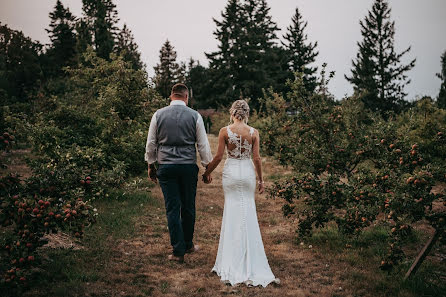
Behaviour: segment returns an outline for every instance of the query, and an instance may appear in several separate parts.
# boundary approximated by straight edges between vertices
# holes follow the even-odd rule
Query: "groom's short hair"
[[[171,91],[171,95],[182,97],[186,97],[189,91],[186,85],[181,83],[178,83],[173,86]]]

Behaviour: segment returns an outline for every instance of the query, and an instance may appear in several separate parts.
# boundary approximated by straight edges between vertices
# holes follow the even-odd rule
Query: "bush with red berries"
[[[8,152],[11,148],[12,146],[15,142],[15,137],[9,133],[8,132],[4,132],[1,136],[0,134],[0,146],[2,151],[4,151]]]
[[[306,94],[299,77],[291,84],[292,92],[288,96],[288,104],[277,94],[264,99],[264,117],[257,124],[262,133],[261,137],[265,152],[276,157],[282,164],[292,166],[295,172],[294,176],[278,182],[270,190],[270,195],[286,200],[283,209],[284,215],[298,218],[298,231],[301,236],[311,236],[313,229],[323,227],[330,222],[335,222],[342,233],[356,235],[376,221],[383,221],[390,226],[389,254],[383,260],[381,267],[387,269],[398,263],[404,256],[402,245],[411,233],[415,222],[424,220],[437,230],[443,230],[445,217],[444,207],[445,199],[444,193],[432,191],[433,187],[446,181],[445,146],[446,118],[430,127],[434,132],[429,133],[418,143],[414,143],[411,135],[401,133],[403,129],[397,120],[391,119],[385,121],[377,114],[372,113],[364,108],[359,97],[346,98],[340,102],[335,102],[326,92],[322,84],[316,94]]]
[[[14,286],[26,282],[33,274],[33,269],[41,262],[36,250],[47,243],[43,235],[50,233],[56,233],[61,230],[72,233],[75,237],[82,237],[86,227],[95,221],[95,213],[90,204],[81,197],[72,197],[65,192],[52,188],[43,188],[36,190],[35,185],[28,181],[21,181],[17,175],[11,174],[0,178],[0,194],[2,198],[0,206],[0,223],[5,231],[5,236],[1,238],[0,260],[0,283],[9,286]]]

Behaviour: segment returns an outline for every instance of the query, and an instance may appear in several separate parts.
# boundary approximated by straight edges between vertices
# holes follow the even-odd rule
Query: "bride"
[[[276,279],[271,270],[266,257],[257,218],[255,203],[256,171],[258,179],[258,188],[260,195],[264,190],[264,184],[262,176],[261,160],[259,152],[259,132],[246,124],[248,119],[249,107],[245,100],[236,100],[230,110],[232,124],[221,129],[219,133],[217,153],[208,166],[203,176],[205,180],[209,179],[211,173],[221,161],[226,147],[227,151],[227,158],[224,166],[222,180],[225,201],[217,257],[212,271],[216,272],[223,282],[233,285],[243,283],[249,286],[256,286],[261,285],[265,288],[270,282],[280,283],[279,279]],[[253,161],[250,159],[253,154]]]

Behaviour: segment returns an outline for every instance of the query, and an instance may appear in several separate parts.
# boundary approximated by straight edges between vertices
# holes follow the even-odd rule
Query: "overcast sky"
[[[158,61],[160,48],[165,40],[169,39],[175,48],[180,61],[185,61],[192,57],[199,60],[204,65],[208,65],[204,52],[213,52],[218,46],[213,34],[216,27],[211,18],[220,19],[220,15],[228,0],[115,0],[119,15],[121,25],[125,22],[132,31],[139,46],[143,60],[147,65],[149,75],[153,75],[153,67]],[[272,17],[281,30],[277,35],[281,36],[289,25],[297,5],[308,22],[307,32],[310,40],[318,42],[319,55],[317,59],[317,65],[327,62],[329,71],[336,71],[336,75],[330,85],[330,90],[339,98],[352,93],[352,88],[343,76],[350,73],[351,61],[357,54],[357,41],[361,40],[359,20],[363,19],[373,4],[373,0],[268,0]],[[410,100],[418,96],[428,95],[436,97],[439,91],[440,81],[434,74],[440,72],[440,56],[446,49],[446,0],[389,0],[392,10],[392,19],[396,21],[396,49],[400,51],[412,45],[412,51],[406,55],[406,61],[417,58],[416,67],[408,73],[412,83],[405,89],[410,95],[406,98]],[[49,15],[57,0],[0,0],[0,22],[17,30],[21,30],[28,36],[45,44],[50,41],[45,30],[49,23]],[[82,0],[61,0],[77,16],[81,16]]]

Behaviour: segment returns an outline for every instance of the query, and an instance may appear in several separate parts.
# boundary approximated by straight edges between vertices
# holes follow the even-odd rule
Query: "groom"
[[[185,84],[175,84],[172,88],[170,97],[171,101],[169,106],[157,110],[152,117],[147,138],[145,158],[148,164],[148,177],[156,183],[158,178],[164,198],[171,244],[173,248],[173,252],[167,259],[184,263],[184,254],[193,252],[198,250],[198,246],[193,244],[193,238],[195,219],[195,199],[199,168],[196,163],[196,143],[202,164],[205,168],[212,159],[212,156],[202,117],[198,112],[188,107],[189,90]],[[203,182],[210,183],[212,178],[208,178]],[[158,169],[154,166],[157,161]]]

